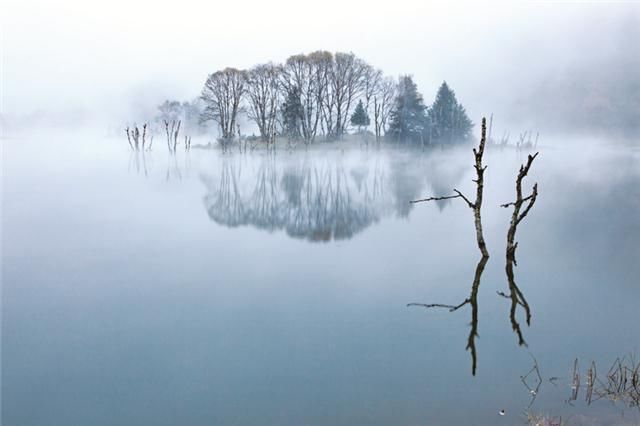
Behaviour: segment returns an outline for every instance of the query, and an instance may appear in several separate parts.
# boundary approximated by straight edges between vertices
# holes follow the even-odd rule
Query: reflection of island
[[[425,186],[424,162],[420,157],[406,161],[380,153],[372,154],[344,155],[335,153],[311,158],[309,154],[297,155],[290,157],[248,157],[238,156],[224,157],[221,161],[219,176],[204,174],[202,179],[207,189],[204,201],[209,217],[217,223],[230,227],[251,225],[268,231],[285,230],[289,236],[314,241],[324,241],[348,239],[385,217],[395,214],[400,217],[407,217],[412,206],[407,202]]]

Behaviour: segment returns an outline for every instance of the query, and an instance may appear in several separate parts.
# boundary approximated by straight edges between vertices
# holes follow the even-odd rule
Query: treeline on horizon
[[[158,121],[184,119],[187,126],[194,130],[212,122],[219,128],[221,143],[228,143],[241,137],[240,119],[245,117],[257,127],[260,140],[266,143],[275,141],[275,137],[283,137],[290,141],[303,141],[306,145],[319,140],[328,141],[339,140],[353,128],[360,134],[373,134],[377,143],[384,140],[421,145],[437,143],[451,144],[469,141],[473,125],[464,108],[457,100],[454,92],[445,82],[439,87],[433,105],[427,106],[411,75],[403,75],[396,79],[388,76],[352,53],[316,51],[311,53],[290,56],[283,64],[269,63],[256,65],[246,71],[229,67],[210,74],[205,82],[199,98],[192,102],[167,101],[159,106]]]

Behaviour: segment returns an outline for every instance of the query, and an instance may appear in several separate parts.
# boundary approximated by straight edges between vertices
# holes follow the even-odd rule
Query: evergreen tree
[[[359,133],[362,129],[362,127],[367,127],[370,123],[370,119],[364,107],[362,100],[360,100],[355,109],[352,115],[350,120],[351,124],[358,127]]]
[[[299,91],[295,88],[287,92],[286,98],[281,108],[283,134],[285,135],[290,139],[301,139],[301,129],[300,131],[301,122],[304,112],[300,99]]]
[[[422,95],[418,92],[416,84],[413,81],[412,77],[407,75],[400,78],[398,85],[397,96],[394,103],[394,106],[390,114],[390,123],[388,132],[396,140],[404,142],[404,141],[419,144],[424,142],[429,129],[429,125],[427,117],[427,108],[424,104]]]
[[[369,116],[365,110],[361,99],[355,109],[351,115],[351,124],[358,127],[358,131],[362,131],[362,128],[368,126],[370,122],[369,120]]]
[[[431,107],[429,112],[429,116],[432,126],[432,134],[434,141],[442,143],[449,143],[464,142],[470,138],[473,124],[467,115],[463,106],[458,103],[454,91],[450,89],[446,82],[443,82],[437,93],[435,101]]]

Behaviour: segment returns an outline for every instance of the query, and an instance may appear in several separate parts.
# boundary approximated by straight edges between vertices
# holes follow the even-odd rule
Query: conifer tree
[[[358,131],[361,132],[362,128],[366,127],[370,124],[370,120],[364,107],[362,100],[360,100],[355,109],[352,115],[350,120],[352,125],[358,127]]]
[[[397,141],[418,144],[425,142],[429,129],[429,123],[427,117],[427,108],[424,104],[422,95],[418,92],[417,87],[411,76],[407,75],[401,77],[398,84],[397,96],[395,100],[394,107],[390,114],[389,134]]]
[[[302,117],[304,112],[297,89],[293,88],[287,94],[284,102],[281,108],[283,134],[287,136],[291,140],[301,139],[301,129],[300,131]]]
[[[464,142],[470,138],[473,124],[467,115],[464,107],[458,103],[454,91],[448,86],[446,82],[443,82],[438,91],[434,102],[429,111],[429,116],[432,126],[432,134],[434,142],[445,143],[451,143]]]

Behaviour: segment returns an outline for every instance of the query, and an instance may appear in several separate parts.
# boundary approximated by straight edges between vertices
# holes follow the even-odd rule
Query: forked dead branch
[[[531,194],[527,196],[523,196],[522,184],[525,177],[527,176],[533,162],[539,153],[529,155],[526,164],[521,165],[520,169],[516,178],[516,201],[500,205],[505,209],[513,205],[513,210],[509,228],[507,234],[506,259],[506,264],[505,269],[509,287],[509,294],[502,292],[498,292],[498,295],[511,300],[510,319],[513,331],[517,334],[519,345],[526,346],[526,342],[523,336],[521,328],[516,316],[517,307],[520,306],[524,309],[526,322],[529,326],[531,319],[531,312],[530,307],[524,295],[515,282],[514,268],[517,264],[515,252],[518,244],[515,240],[518,225],[527,215],[535,203],[538,195],[538,187],[536,182],[533,186]]]
[[[477,264],[470,296],[458,305],[431,304],[417,303],[410,303],[406,306],[418,306],[426,308],[432,308],[436,307],[449,309],[450,312],[456,311],[467,304],[470,304],[472,309],[471,322],[471,329],[468,338],[466,349],[471,352],[472,362],[472,375],[475,375],[477,366],[477,358],[475,340],[478,335],[478,307],[477,298],[481,277],[489,257],[489,255],[484,238],[482,226],[481,210],[483,198],[484,186],[484,173],[487,167],[482,164],[486,141],[486,119],[482,118],[481,137],[478,149],[473,149],[475,162],[474,166],[476,173],[476,199],[472,203],[463,193],[456,189],[453,190],[455,195],[437,197],[431,197],[423,199],[410,201],[413,203],[457,198],[461,198],[473,212],[476,232],[476,239],[478,247],[481,253],[481,258]]]

